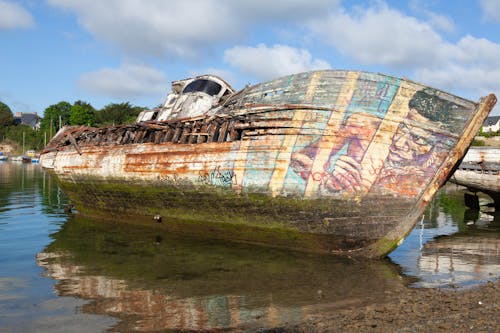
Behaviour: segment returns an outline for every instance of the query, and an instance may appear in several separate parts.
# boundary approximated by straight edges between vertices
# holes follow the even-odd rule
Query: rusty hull
[[[153,216],[169,216],[175,220],[164,227],[239,241],[268,244],[308,251],[379,257],[385,255],[400,243],[419,219],[425,208],[462,156],[496,101],[494,94],[484,98],[477,104],[407,80],[371,73],[344,71],[318,71],[294,75],[246,88],[228,99],[209,115],[194,118],[102,128],[74,127],[61,130],[46,148],[40,159],[42,166],[53,170],[64,189],[83,213],[153,223]]]

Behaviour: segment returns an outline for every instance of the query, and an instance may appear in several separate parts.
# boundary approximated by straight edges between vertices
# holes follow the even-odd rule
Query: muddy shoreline
[[[332,313],[326,313],[316,316],[312,316],[302,323],[286,325],[268,330],[264,332],[358,332],[500,332],[500,279],[483,285],[465,289],[420,289],[410,288],[404,289],[399,293],[387,298],[381,303],[342,309]]]

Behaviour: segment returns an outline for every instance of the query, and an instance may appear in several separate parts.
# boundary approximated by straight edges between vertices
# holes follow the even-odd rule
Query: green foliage
[[[0,101],[0,135],[5,135],[5,129],[13,123],[13,115],[11,109],[7,105]]]
[[[13,125],[6,128],[5,135],[6,140],[15,142],[21,147],[24,140],[24,149],[25,151],[30,149],[37,150],[41,150],[44,144],[43,140],[43,136],[40,131],[33,130],[30,126],[22,124],[17,125]]]
[[[70,113],[71,109],[71,104],[65,101],[61,101],[59,103],[51,105],[45,109],[44,113],[44,117],[41,121],[40,130],[43,133],[47,133],[48,137],[55,134],[59,128],[65,125],[69,124]]]
[[[485,143],[485,141],[475,138],[474,139],[471,145],[474,146],[483,146],[487,145]]]
[[[105,107],[96,113],[96,126],[113,125],[118,125],[132,123],[134,122],[140,112],[146,108],[136,106],[132,106],[128,101],[124,103],[114,103],[106,105]]]
[[[40,130],[37,131],[28,126],[14,123],[12,110],[5,104],[0,101],[0,141],[4,140],[22,147],[24,133],[25,150],[33,149],[36,150],[41,150],[51,137],[55,135],[60,128],[67,125],[84,125],[93,126],[118,125],[122,124],[133,123],[140,112],[147,108],[131,105],[129,102],[109,104],[97,112],[89,103],[82,101],[76,101],[73,105],[65,101],[61,101],[46,108],[40,124]]]
[[[77,101],[71,108],[69,121],[71,125],[85,125],[92,126],[95,121],[95,110],[89,103],[81,101]]]
[[[482,128],[481,128],[478,135],[483,137],[488,138],[498,136],[500,136],[500,130],[499,130],[495,132],[484,132]]]

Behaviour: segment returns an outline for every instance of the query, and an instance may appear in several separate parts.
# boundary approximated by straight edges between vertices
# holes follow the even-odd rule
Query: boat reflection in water
[[[491,281],[500,278],[500,213],[484,204],[491,203],[491,199],[484,197],[480,198],[480,210],[467,209],[464,205],[464,190],[459,187],[452,185],[444,188],[427,211],[420,225],[414,229],[408,240],[407,246],[397,250],[390,255],[391,259],[402,267],[404,273],[418,280],[411,285],[417,287],[466,287]]]
[[[448,236],[439,237],[432,241],[425,244],[419,261],[419,267],[422,272],[422,275],[428,277],[421,282],[422,286],[437,287],[447,284],[453,286],[461,286],[473,283],[483,282],[490,279],[497,278],[500,272],[500,252],[499,221],[495,219],[495,215],[490,215],[482,212],[475,221],[468,221],[471,229],[466,232],[461,232]],[[471,222],[476,224],[474,227]],[[498,213],[496,217],[498,220]]]
[[[44,267],[47,275],[57,280],[55,288],[59,296],[74,296],[91,301],[80,309],[87,314],[109,315],[119,318],[120,322],[112,329],[117,331],[188,330],[226,329],[251,331],[303,320],[314,314],[345,307],[382,301],[406,285],[396,266],[386,261],[366,261],[362,263],[345,258],[306,254],[247,245],[216,242],[170,235],[162,231],[117,223],[99,222],[83,219],[76,214],[53,237],[53,241],[37,258],[38,265]]]
[[[45,268],[46,274],[56,280],[55,289],[59,296],[69,296],[88,301],[78,311],[88,314],[109,316],[119,319],[111,331],[199,330],[254,331],[300,321],[330,313],[339,309],[383,302],[392,298],[409,285],[416,287],[464,287],[500,277],[500,218],[488,211],[468,211],[463,204],[463,191],[457,191],[455,186],[444,188],[430,205],[420,224],[400,247],[390,255],[390,260],[363,261],[327,256],[307,254],[269,248],[175,235],[159,228],[156,221],[149,227],[92,220],[74,214],[52,237],[53,241],[37,257],[37,264]],[[169,223],[169,218],[163,217],[162,223]]]

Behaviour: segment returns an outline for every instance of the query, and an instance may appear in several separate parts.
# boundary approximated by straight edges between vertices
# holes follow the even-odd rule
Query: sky
[[[0,100],[8,105],[13,112],[36,112],[41,116],[46,108],[61,101],[73,102],[80,100],[88,102],[98,110],[108,104],[126,102],[147,108],[155,107],[164,101],[172,81],[209,73],[221,76],[236,89],[282,76],[317,69],[344,69],[377,72],[407,78],[475,101],[489,93],[496,93],[500,98],[500,0],[411,0],[407,1],[361,0],[188,0],[180,1],[146,0],[0,0]],[[496,106],[491,115],[500,115],[500,106]]]

